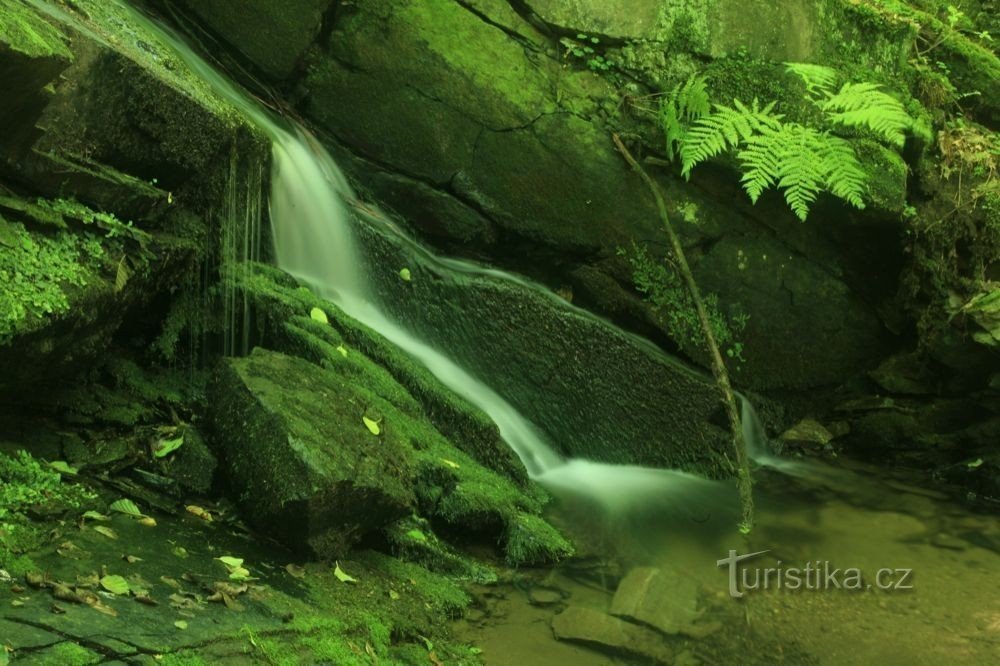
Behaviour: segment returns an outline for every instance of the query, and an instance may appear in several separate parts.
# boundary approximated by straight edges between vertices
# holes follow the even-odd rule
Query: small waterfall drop
[[[467,369],[463,363],[400,323],[379,301],[368,281],[368,268],[358,246],[348,205],[357,201],[347,181],[324,147],[300,125],[287,126],[210,66],[176,34],[141,15],[120,0],[111,0],[137,24],[141,24],[215,92],[264,132],[274,143],[269,208],[277,265],[424,364],[444,384],[484,411],[497,425],[503,438],[521,459],[531,477],[557,495],[583,497],[612,514],[657,498],[710,506],[732,495],[732,485],[673,470],[601,463],[580,459],[566,460],[550,446],[542,432],[497,391]],[[416,246],[442,270],[453,274],[472,273],[503,281],[529,284],[518,277],[463,261],[436,257],[397,229],[391,229],[399,242]],[[29,0],[32,4],[62,22],[68,22],[95,38],[103,39],[66,12],[44,0]],[[250,224],[242,242],[253,244],[256,233]]]

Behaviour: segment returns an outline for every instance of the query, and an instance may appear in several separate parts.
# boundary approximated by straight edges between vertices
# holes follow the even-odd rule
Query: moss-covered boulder
[[[210,386],[210,419],[214,439],[233,491],[238,495],[248,518],[266,532],[295,548],[331,558],[342,556],[364,534],[391,528],[398,519],[415,512],[446,528],[459,528],[469,534],[487,535],[503,545],[506,560],[514,565],[552,562],[573,553],[572,546],[538,515],[546,498],[538,488],[520,488],[508,478],[486,469],[445,439],[423,416],[419,403],[386,373],[355,348],[340,341],[322,367],[306,360],[257,348],[248,358],[224,360]],[[307,317],[296,323],[308,330]],[[314,333],[326,324],[315,322]],[[448,556],[455,565],[460,559]]]
[[[227,477],[240,497],[248,519],[292,546],[328,557],[342,556],[364,533],[400,518],[411,510],[416,500],[408,482],[413,473],[408,456],[409,441],[383,416],[366,391],[301,359],[257,349],[249,358],[224,360],[210,390],[212,428],[227,469]]]

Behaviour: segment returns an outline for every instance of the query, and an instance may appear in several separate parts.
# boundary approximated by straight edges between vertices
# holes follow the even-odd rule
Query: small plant
[[[775,102],[763,105],[755,98],[749,105],[735,98],[731,105],[710,104],[704,79],[695,76],[670,91],[661,101],[660,120],[665,133],[667,154],[672,159],[680,158],[682,173],[687,178],[696,165],[727,152],[735,153],[743,173],[742,184],[754,204],[764,191],[772,187],[783,190],[787,203],[801,220],[806,220],[810,206],[821,192],[829,192],[858,208],[863,208],[868,179],[849,141],[832,133],[831,129],[814,127],[786,120],[782,114],[775,112]],[[899,101],[881,90],[878,84],[846,82],[835,91],[838,73],[831,68],[804,63],[787,63],[787,71],[804,81],[806,98],[820,109],[828,127],[867,132],[882,141],[902,148],[907,134],[920,129]]]
[[[589,69],[596,72],[604,72],[615,68],[615,63],[596,51],[594,47],[600,43],[599,38],[581,33],[574,38],[564,37],[559,41],[566,50],[564,56],[568,58],[572,56],[585,62]]]
[[[692,349],[704,349],[706,343],[693,301],[678,272],[669,258],[657,262],[643,247],[633,243],[630,249],[618,248],[618,255],[626,257],[632,268],[633,281],[638,291],[646,296],[664,327],[673,339]],[[749,319],[749,314],[740,312],[728,317],[721,311],[717,294],[706,294],[704,300],[714,338],[727,357],[739,365],[743,362],[743,343],[738,338],[744,330]]]

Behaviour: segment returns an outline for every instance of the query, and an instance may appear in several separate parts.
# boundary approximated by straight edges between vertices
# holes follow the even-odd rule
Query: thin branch
[[[658,186],[634,158],[622,142],[618,134],[613,132],[612,138],[617,148],[631,167],[639,174],[653,195],[659,215],[671,244],[680,272],[695,305],[711,359],[712,371],[724,402],[732,433],[732,439],[737,465],[737,484],[741,505],[741,515],[740,530],[745,533],[751,531],[753,524],[753,508],[752,481],[738,408],[725,365],[711,329],[709,317],[696,282],[688,264],[679,238],[671,225],[665,201]]]

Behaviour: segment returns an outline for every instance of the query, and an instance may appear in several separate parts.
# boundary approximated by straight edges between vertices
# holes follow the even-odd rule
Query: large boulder
[[[371,399],[364,390],[303,360],[257,349],[248,358],[224,360],[210,390],[212,424],[216,443],[223,452],[229,482],[238,491],[249,519],[298,549],[339,557],[367,531],[387,525],[411,511],[416,499],[408,482],[413,473],[407,455],[405,436],[385,422],[385,436],[375,435],[363,419],[383,420],[378,414],[367,415]]]

